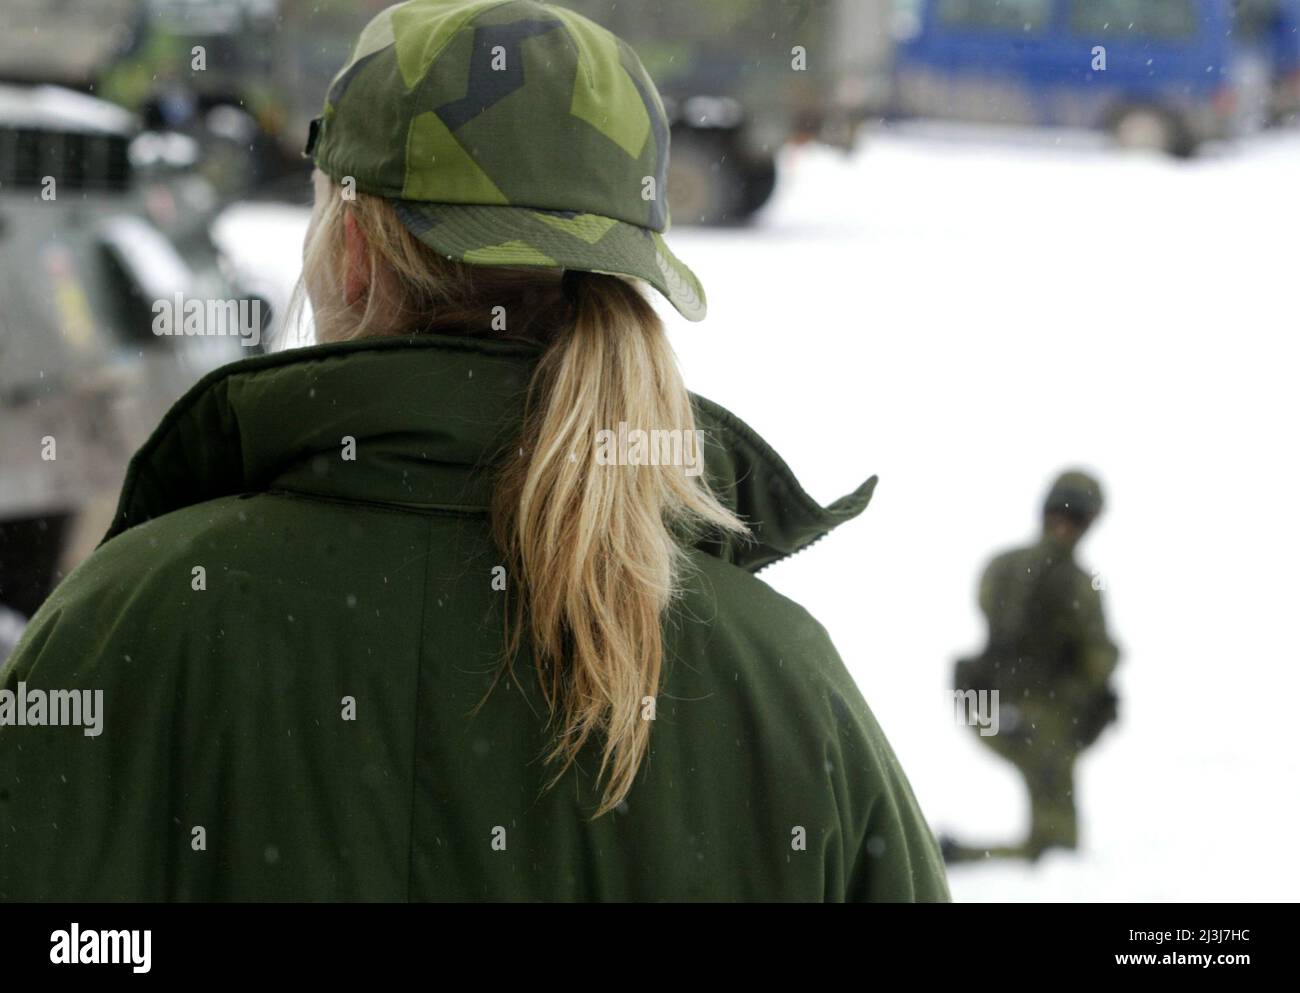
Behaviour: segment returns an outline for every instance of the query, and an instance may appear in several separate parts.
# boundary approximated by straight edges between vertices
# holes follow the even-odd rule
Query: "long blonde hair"
[[[555,785],[592,737],[602,743],[597,782],[605,782],[597,818],[626,798],[648,748],[653,709],[664,661],[663,618],[679,587],[685,561],[682,541],[709,528],[744,533],[745,525],[710,492],[703,475],[689,476],[682,465],[599,465],[594,455],[599,434],[623,423],[642,430],[680,429],[683,438],[696,438],[693,409],[661,321],[637,285],[621,277],[583,272],[566,298],[558,270],[464,265],[443,257],[410,235],[386,200],[359,193],[345,201],[337,189],[321,206],[305,249],[304,282],[312,286],[317,327],[326,340],[425,331],[487,336],[495,307],[506,307],[510,335],[545,345],[528,390],[517,458],[507,458],[498,470],[491,510],[492,534],[518,590],[506,615],[505,667],[510,670],[525,636],[531,647],[542,695],[558,728],[546,760],[556,768],[546,788]],[[346,211],[351,211],[366,246],[370,293],[348,305],[343,302],[340,271]]]

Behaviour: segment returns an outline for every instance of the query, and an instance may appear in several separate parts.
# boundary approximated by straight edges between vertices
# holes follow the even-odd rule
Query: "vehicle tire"
[[[59,566],[73,514],[57,514],[49,516],[0,521],[0,603],[28,618],[33,615],[60,579]]]
[[[747,218],[763,207],[771,197],[776,187],[778,174],[776,160],[771,158],[754,160],[746,169],[739,210],[740,217]]]
[[[689,225],[720,225],[735,222],[742,214],[744,175],[740,169],[731,133],[677,126],[673,128],[668,176],[668,195],[674,223]]]
[[[1116,113],[1111,127],[1117,143],[1122,148],[1132,150],[1153,151],[1180,158],[1188,158],[1195,154],[1197,144],[1183,123],[1173,114],[1155,107],[1131,107]]]

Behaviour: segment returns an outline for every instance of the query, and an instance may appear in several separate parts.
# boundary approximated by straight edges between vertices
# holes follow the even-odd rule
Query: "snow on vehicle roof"
[[[0,125],[33,127],[71,132],[87,132],[131,136],[137,129],[137,121],[132,113],[112,103],[62,87],[49,85],[27,86],[0,84]]]

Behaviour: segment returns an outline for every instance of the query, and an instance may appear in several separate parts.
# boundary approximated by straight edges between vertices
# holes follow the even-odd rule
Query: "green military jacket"
[[[752,575],[864,510],[875,480],[825,509],[816,504],[758,435],[717,405],[697,400],[709,474],[724,500],[755,524],[756,542],[717,541],[690,549],[684,595],[666,620],[666,662],[648,755],[624,804],[593,822],[598,796],[594,747],[548,792],[546,712],[526,659],[515,664],[521,686],[503,678],[476,712],[502,661],[505,596],[487,522],[491,464],[519,431],[524,390],[539,352],[517,343],[427,336],[324,345],[251,359],[215,371],[180,400],[131,464],[110,535],[41,607],[0,676],[12,704],[0,732],[0,898],[11,900],[658,900],[937,901],[949,898],[939,852],[897,759],[820,624]],[[70,690],[103,692],[98,728],[42,724],[32,696]],[[28,722],[14,723],[14,709],[25,700]]]
[[[1072,694],[1087,696],[1107,683],[1118,661],[1118,650],[1108,634],[1101,598],[1089,575],[1075,561],[1072,550],[1045,536],[1034,545],[1005,552],[995,557],[985,570],[980,583],[979,601],[990,630],[984,663],[990,667],[990,686],[1013,694],[1016,701],[1040,701],[1049,706],[1057,698],[1068,701]]]

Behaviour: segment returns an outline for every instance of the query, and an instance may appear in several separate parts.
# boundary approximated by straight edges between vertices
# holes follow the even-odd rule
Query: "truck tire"
[[[1135,106],[1122,109],[1113,115],[1112,130],[1119,146],[1125,149],[1155,151],[1178,158],[1189,158],[1196,153],[1196,142],[1182,121],[1175,115],[1159,108],[1147,106]]]
[[[0,521],[0,603],[26,617],[33,616],[60,578],[59,565],[73,514],[54,514],[49,516]]]
[[[668,176],[668,194],[674,223],[708,225],[734,223],[742,214],[744,178],[730,132],[678,126],[673,128]]]
[[[771,158],[752,161],[746,170],[745,174],[739,211],[741,217],[749,217],[763,207],[771,197],[776,187],[778,174],[775,160]]]

